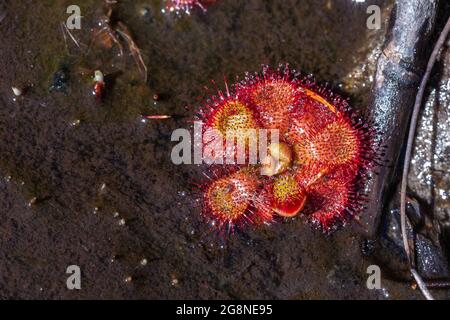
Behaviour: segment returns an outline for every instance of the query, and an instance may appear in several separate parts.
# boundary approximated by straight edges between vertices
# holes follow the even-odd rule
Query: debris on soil
[[[105,85],[103,72],[99,70],[96,70],[94,73],[94,82],[93,95],[99,100],[101,100],[103,98],[104,94]]]
[[[146,83],[148,70],[143,58],[141,51],[135,42],[128,27],[121,21],[116,21],[112,19],[114,6],[118,1],[105,1],[105,5],[106,13],[100,17],[99,22],[100,29],[95,32],[94,37],[92,41],[98,45],[110,49],[115,43],[119,49],[119,56],[123,56],[124,51],[120,38],[124,40],[136,65],[139,72],[143,78],[143,82]]]
[[[18,97],[22,95],[23,94],[23,90],[21,88],[17,87],[12,86],[14,87],[11,88],[15,96]]]
[[[61,64],[58,70],[54,73],[53,77],[52,82],[49,88],[50,92],[55,91],[60,92],[67,93],[68,87],[68,83],[70,79],[70,73],[69,68],[67,64]]]

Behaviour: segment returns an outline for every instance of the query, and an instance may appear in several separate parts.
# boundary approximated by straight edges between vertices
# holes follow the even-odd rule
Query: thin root
[[[67,38],[66,33],[75,44],[78,48],[81,48],[80,44],[70,31],[67,26],[64,22],[61,22],[62,33],[64,38],[66,49],[68,52]]]
[[[400,211],[401,217],[401,228],[404,248],[408,258],[411,268],[411,272],[425,298],[432,301],[434,299],[418,272],[413,267],[413,262],[406,233],[406,197],[407,181],[413,146],[418,117],[427,83],[435,62],[444,43],[450,31],[450,18],[449,18],[437,41],[432,53],[427,64],[426,70],[423,76],[415,102],[408,136],[407,149],[405,154],[401,187]]]
[[[121,22],[120,21],[117,23],[117,27],[116,31],[124,38],[127,43],[130,50],[130,52],[136,64],[139,71],[142,75],[144,79],[144,82],[147,82],[147,67],[142,57],[141,51],[140,50],[134,41],[130,33],[128,28]]]

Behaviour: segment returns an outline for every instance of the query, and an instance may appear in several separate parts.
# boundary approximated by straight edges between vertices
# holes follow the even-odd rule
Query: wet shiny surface
[[[258,0],[218,1],[205,15],[197,12],[177,18],[162,15],[160,1],[120,1],[115,15],[130,28],[149,68],[149,84],[144,83],[131,57],[118,57],[116,46],[108,50],[95,46],[88,53],[63,39],[60,23],[66,19],[65,8],[73,1],[5,1],[0,10],[0,138],[0,207],[0,297],[33,298],[367,298],[375,299],[420,298],[420,294],[405,283],[395,282],[383,273],[382,289],[371,291],[366,288],[367,266],[374,262],[361,254],[363,228],[355,223],[329,237],[314,231],[300,219],[237,233],[227,241],[218,236],[201,220],[192,182],[199,178],[199,169],[193,166],[174,166],[170,160],[170,134],[175,128],[188,127],[200,99],[208,94],[203,87],[214,79],[223,90],[223,76],[230,78],[248,71],[259,71],[262,63],[273,65],[288,61],[293,68],[315,75],[319,83],[327,81],[362,112],[367,108],[378,49],[384,38],[384,29],[370,32],[366,27],[366,4],[349,1],[262,1]],[[93,29],[104,12],[99,1],[90,0],[80,3],[83,15],[83,28],[73,34],[82,44],[89,45]],[[100,68],[113,84],[101,105],[92,98],[91,74]],[[66,289],[66,267],[71,264],[78,264],[83,271],[82,290],[74,293]],[[48,92],[64,62],[71,66],[67,94],[58,91]],[[28,86],[27,94],[14,101],[11,86]],[[142,118],[148,114],[167,114],[179,117],[158,121]],[[388,18],[389,4],[382,3],[383,18]],[[439,157],[434,168],[445,168]]]

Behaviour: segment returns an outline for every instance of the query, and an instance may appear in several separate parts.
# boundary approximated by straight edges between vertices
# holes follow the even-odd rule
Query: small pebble
[[[171,282],[172,287],[173,286],[177,286],[179,284],[179,280],[175,278],[173,278]]]
[[[146,266],[148,262],[147,259],[146,260],[145,258],[141,260],[140,263],[141,266]]]
[[[94,81],[97,82],[103,82],[104,80],[104,75],[102,71],[98,70],[97,69],[94,73]]]
[[[17,97],[22,95],[23,93],[23,92],[20,88],[16,87],[12,87],[12,90],[15,96],[17,96]]]

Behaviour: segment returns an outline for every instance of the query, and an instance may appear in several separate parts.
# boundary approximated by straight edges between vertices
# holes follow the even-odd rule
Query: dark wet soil
[[[259,71],[261,64],[277,65],[286,62],[306,74],[313,73],[319,82],[325,82],[350,99],[357,109],[364,110],[369,97],[370,75],[375,63],[376,51],[384,37],[385,19],[381,30],[370,31],[366,28],[367,4],[348,1],[246,0],[220,0],[204,14],[195,10],[190,16],[174,17],[161,14],[161,1],[120,1],[112,18],[125,22],[142,52],[149,71],[149,82],[144,84],[131,56],[117,57],[118,47],[106,49],[91,44],[94,29],[103,11],[101,0],[80,1],[83,29],[72,31],[81,48],[68,38],[65,43],[61,25],[67,18],[66,9],[73,1],[1,0],[0,8],[0,298],[188,299],[270,298],[291,299],[416,299],[422,296],[407,283],[396,282],[383,274],[382,290],[367,290],[367,267],[374,262],[362,254],[363,239],[360,226],[352,224],[330,236],[314,231],[300,219],[237,233],[226,241],[213,233],[200,217],[192,182],[198,180],[199,168],[192,166],[174,166],[170,159],[172,130],[188,126],[196,107],[207,93],[205,89],[214,79],[222,89],[224,76],[231,80],[247,71]],[[93,98],[91,76],[94,69],[102,69],[110,84],[102,104]],[[66,267],[73,264],[80,266],[82,273],[82,289],[71,291],[66,288]],[[66,67],[68,79],[66,90],[50,90],[55,73]],[[141,121],[147,114],[170,114],[174,119]],[[14,101],[11,86],[25,87],[26,93]],[[384,18],[388,16],[390,1],[371,1],[381,6]]]

